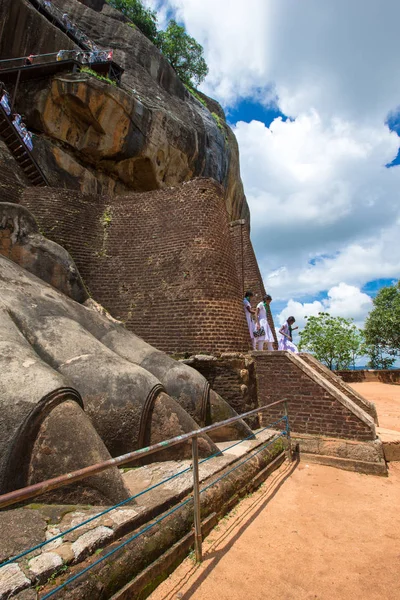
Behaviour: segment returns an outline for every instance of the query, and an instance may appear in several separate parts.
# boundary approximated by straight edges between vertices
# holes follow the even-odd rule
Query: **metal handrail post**
[[[202,561],[202,534],[201,527],[200,504],[199,474],[198,447],[198,438],[196,436],[192,438],[192,448],[193,470],[193,491],[194,513],[195,541],[195,555],[197,563]]]
[[[287,402],[285,399],[284,404],[284,411],[286,423],[286,431],[287,443],[286,456],[290,463],[292,460],[292,453],[291,440],[291,436],[289,420],[289,416]]]
[[[20,80],[21,74],[21,69],[19,69],[18,72],[14,90],[11,105],[11,111],[13,112],[15,104],[16,98]]]

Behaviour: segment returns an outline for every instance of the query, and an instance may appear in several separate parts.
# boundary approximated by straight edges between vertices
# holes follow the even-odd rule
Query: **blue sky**
[[[173,15],[203,46],[210,73],[200,88],[221,103],[239,142],[241,174],[251,213],[252,239],[267,290],[274,297],[273,310],[277,324],[293,313],[302,328],[305,315],[315,314],[320,310],[353,319],[362,327],[378,289],[400,278],[400,143],[400,38],[398,31],[400,4],[397,0],[338,0],[328,3],[317,0],[247,0],[245,11],[241,0],[230,0],[228,11],[225,3],[211,0],[146,0],[159,9],[161,24]]]

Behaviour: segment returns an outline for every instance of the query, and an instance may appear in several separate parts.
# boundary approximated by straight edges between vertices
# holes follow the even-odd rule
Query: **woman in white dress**
[[[263,328],[265,333],[263,335],[256,337],[256,350],[263,350],[265,342],[267,345],[267,349],[272,352],[273,348],[274,339],[273,334],[269,325],[267,315],[270,310],[270,304],[273,298],[269,295],[264,296],[263,301],[258,304],[256,308],[256,330]]]
[[[252,291],[246,291],[244,300],[243,301],[244,308],[250,336],[252,346],[255,351],[256,348],[254,334],[254,327],[253,316],[256,311],[251,308],[250,300],[253,295]]]
[[[298,353],[297,345],[293,344],[292,338],[292,334],[293,330],[298,329],[298,327],[291,327],[295,322],[295,318],[292,316],[290,316],[285,323],[278,332],[281,334],[281,340],[280,338],[278,349],[284,351],[289,351],[294,353]]]

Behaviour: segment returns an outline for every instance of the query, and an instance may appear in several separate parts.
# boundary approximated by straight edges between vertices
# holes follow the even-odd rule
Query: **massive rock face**
[[[102,47],[114,49],[114,60],[125,69],[121,90],[83,75],[72,77],[59,76],[53,81],[35,81],[23,84],[18,97],[17,109],[25,114],[28,125],[40,134],[41,141],[36,141],[39,160],[50,180],[51,185],[78,189],[82,191],[116,193],[126,190],[144,191],[178,184],[200,175],[214,179],[224,186],[229,220],[249,217],[240,177],[237,147],[233,136],[224,120],[217,119],[185,88],[168,62],[141,32],[125,23],[120,13],[105,4],[99,14],[101,3],[85,2],[86,6],[77,0],[54,0],[54,4],[69,15],[89,37]],[[33,9],[28,0],[0,0],[0,13],[3,17],[3,30],[17,32],[12,41],[7,34],[0,50],[1,58],[36,53],[45,53],[75,45],[42,15],[32,13]],[[211,110],[221,116],[223,112],[215,102],[206,99]],[[33,28],[41,32],[35,40],[30,33]]]

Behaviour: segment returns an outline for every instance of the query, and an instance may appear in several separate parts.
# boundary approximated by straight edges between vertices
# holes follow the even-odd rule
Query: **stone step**
[[[377,432],[382,442],[384,454],[385,458],[387,462],[400,461],[400,431],[391,430],[386,428],[378,427]]]

